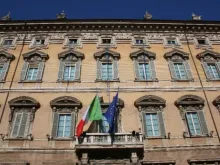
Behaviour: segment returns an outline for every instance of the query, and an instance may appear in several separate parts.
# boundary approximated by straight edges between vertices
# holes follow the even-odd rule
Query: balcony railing
[[[125,147],[128,146],[133,146],[139,147],[143,145],[143,135],[141,134],[132,135],[131,133],[117,133],[110,135],[112,134],[104,133],[88,133],[83,137],[79,137],[81,138],[77,139],[77,143],[76,145],[77,147],[84,146],[93,146],[114,145],[124,145]]]

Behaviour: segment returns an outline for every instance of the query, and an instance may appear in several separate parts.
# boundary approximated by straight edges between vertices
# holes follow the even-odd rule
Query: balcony
[[[132,135],[132,133],[116,133],[112,135],[111,135],[107,133],[85,133],[87,134],[83,137],[80,137],[76,142],[76,149],[91,149],[98,148],[96,149],[107,148],[142,148],[144,147],[143,140],[143,136],[142,134],[138,134]]]

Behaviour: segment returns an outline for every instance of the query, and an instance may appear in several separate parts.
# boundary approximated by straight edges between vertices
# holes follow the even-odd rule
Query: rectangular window
[[[37,79],[38,67],[39,66],[30,66],[28,69],[26,77],[26,80],[36,80]]]
[[[45,41],[45,39],[36,39],[35,42],[36,45],[44,45]]]
[[[201,126],[199,120],[198,113],[196,112],[187,112],[186,115],[188,127],[191,135],[200,135],[202,134],[201,130]]]
[[[139,69],[140,79],[145,80],[150,80],[151,78],[151,72],[150,65],[147,63],[139,63]]]
[[[70,137],[71,135],[70,136],[71,130],[71,125],[72,121],[71,114],[61,114],[59,115],[58,128],[58,135],[56,136],[61,137]]]
[[[178,79],[184,80],[188,79],[185,67],[183,63],[174,63],[174,68],[176,76]]]
[[[1,76],[1,75],[3,71],[3,67],[4,66],[0,65],[0,78]]]
[[[213,79],[220,79],[220,73],[218,71],[217,67],[215,63],[208,63],[207,66],[208,64],[208,68],[209,72]]]
[[[75,66],[69,65],[70,66],[65,66],[64,69],[64,80],[69,81],[76,79],[75,78]]]
[[[144,39],[136,39],[135,42],[135,44],[144,44]]]
[[[147,130],[147,135],[150,136],[160,136],[159,123],[158,117],[157,113],[146,113],[145,116],[146,124],[145,122]]]
[[[69,39],[69,44],[72,45],[77,44],[78,43],[78,39]]]
[[[111,39],[102,39],[102,44],[110,44],[111,43]]]
[[[113,78],[113,67],[112,63],[102,63],[102,80],[112,80]]]
[[[206,45],[206,40],[204,39],[197,39],[199,45]]]
[[[175,45],[176,44],[176,40],[174,39],[168,39],[167,42],[168,45]]]
[[[13,41],[12,39],[5,39],[3,45],[8,46],[12,45]]]

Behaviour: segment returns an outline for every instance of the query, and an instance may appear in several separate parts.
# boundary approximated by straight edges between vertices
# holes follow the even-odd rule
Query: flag
[[[104,115],[107,120],[107,121],[109,124],[109,133],[113,133],[114,131],[115,123],[114,121],[117,108],[118,96],[118,92],[115,97],[114,96],[113,100],[107,110],[105,114]]]
[[[77,130],[76,131],[77,137],[78,137],[82,134],[84,125],[89,121],[100,120],[102,119],[102,115],[100,103],[99,97],[96,95],[90,105],[87,109],[85,113],[77,126]]]

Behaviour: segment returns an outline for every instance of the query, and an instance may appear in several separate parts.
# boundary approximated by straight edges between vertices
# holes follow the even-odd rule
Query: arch
[[[81,101],[80,101],[77,99],[73,97],[69,96],[63,96],[56,98],[51,101],[50,104],[51,108],[57,107],[55,108],[70,107],[77,107],[78,109],[82,108],[82,104]]]
[[[220,95],[213,101],[213,105],[217,107],[219,107],[220,105]]]
[[[168,52],[164,54],[164,58],[168,60],[169,59],[173,60],[177,59],[181,59],[180,58],[184,60],[189,59],[189,54],[180,50],[176,49],[172,49],[174,50]]]
[[[120,59],[120,53],[109,50],[107,51],[108,50],[103,50],[98,52],[97,51],[94,55],[95,60],[96,59],[99,58],[99,59],[106,55],[107,54],[111,56],[112,56],[113,59]]]
[[[134,103],[135,107],[139,108],[138,107],[140,106],[142,107],[151,106],[160,106],[165,107],[166,101],[162,98],[158,96],[152,95],[147,95],[143,96],[137,99]]]
[[[198,96],[194,95],[186,95],[182,96],[178,99],[175,101],[175,105],[177,106],[192,105],[200,105],[204,106],[204,101],[205,103],[204,99]]]
[[[11,61],[15,59],[15,56],[12,54],[2,50],[0,52],[0,61],[6,61],[10,60]]]
[[[70,49],[70,50],[65,51],[58,54],[58,58],[61,59],[61,58],[66,59],[69,55],[73,55],[74,57],[78,59],[78,58],[83,59],[85,58],[83,57],[85,57],[83,53]]]
[[[23,58],[26,59],[30,59],[32,57],[37,55],[38,56],[42,59],[46,59],[45,60],[49,59],[49,58],[48,54],[45,53],[41,51],[35,50],[33,51],[31,51],[23,54]]]
[[[208,58],[212,57],[210,58],[216,59],[220,59],[220,54],[216,52],[210,50],[206,50],[196,55],[196,58],[200,60],[203,59]]]
[[[155,59],[156,57],[156,53],[151,52],[143,49],[130,53],[130,58],[133,59],[138,59],[138,57],[144,54],[145,55],[150,59]]]
[[[19,96],[21,97],[17,97],[13,99],[8,102],[10,107],[10,108],[17,107],[29,107],[36,108],[36,109],[40,107],[40,103],[33,98],[28,96]]]

